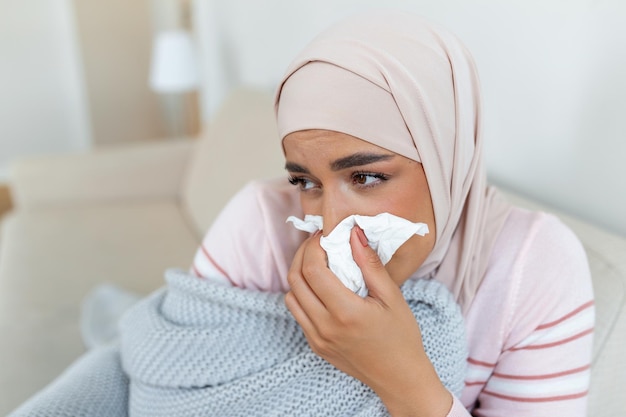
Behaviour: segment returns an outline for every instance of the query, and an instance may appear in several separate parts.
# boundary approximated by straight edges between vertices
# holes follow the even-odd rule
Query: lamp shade
[[[181,30],[164,31],[157,34],[153,46],[152,59],[150,73],[150,86],[154,91],[166,93],[170,92],[172,93],[189,91],[197,88],[199,83],[197,62],[192,39],[188,31]]]

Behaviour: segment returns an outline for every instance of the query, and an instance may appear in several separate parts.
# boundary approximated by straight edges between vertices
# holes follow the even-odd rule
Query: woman
[[[322,33],[291,63],[276,93],[276,115],[288,173],[296,192],[274,182],[252,184],[232,200],[207,235],[193,262],[197,276],[220,278],[237,286],[286,292],[285,303],[302,328],[313,351],[339,369],[367,384],[381,398],[391,415],[490,416],[586,415],[594,315],[592,290],[585,253],[575,236],[554,217],[508,206],[486,182],[482,156],[480,97],[476,71],[469,53],[454,36],[414,16],[398,12],[377,13],[350,17]],[[419,277],[440,281],[451,291],[463,311],[469,348],[468,367],[463,394],[458,398],[445,389],[421,345],[421,331],[398,288],[405,282]],[[370,291],[363,299],[343,287],[329,269],[319,240],[352,213],[371,216],[384,212],[429,225],[430,233],[424,237],[414,236],[401,246],[388,264],[383,266],[359,227],[352,229],[350,240],[353,256]],[[307,237],[284,224],[286,216],[309,214],[324,216],[323,231]]]

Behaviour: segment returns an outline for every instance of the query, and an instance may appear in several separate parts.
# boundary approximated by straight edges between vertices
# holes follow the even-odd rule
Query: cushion
[[[120,204],[74,206],[42,211],[28,210],[17,211],[3,219],[0,254],[0,335],[4,342],[0,342],[0,415],[4,415],[57,376],[83,351],[79,328],[80,305],[85,295],[99,283],[110,282],[137,293],[145,294],[163,284],[163,271],[170,267],[189,267],[198,242],[188,227],[176,201],[166,202],[140,202]]]
[[[216,216],[229,199],[250,180],[273,177],[281,175],[285,176],[283,155],[279,140],[273,112],[272,96],[269,92],[249,89],[239,89],[229,96],[208,128],[206,133],[198,142],[190,163],[183,185],[182,202],[199,238],[203,236]]]

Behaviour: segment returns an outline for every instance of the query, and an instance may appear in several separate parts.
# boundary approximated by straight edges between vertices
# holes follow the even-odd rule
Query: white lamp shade
[[[172,30],[157,34],[153,46],[153,50],[150,74],[150,86],[154,91],[167,93],[170,92],[183,92],[193,90],[197,88],[199,83],[197,62],[193,42],[189,33],[183,30]]]

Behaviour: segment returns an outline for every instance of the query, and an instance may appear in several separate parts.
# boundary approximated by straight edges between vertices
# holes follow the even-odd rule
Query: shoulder
[[[585,250],[576,235],[556,217],[545,213],[513,208],[507,218],[494,247],[487,272],[466,317],[466,322],[470,354],[468,361],[468,381],[463,396],[464,405],[473,404],[478,397],[481,409],[487,413],[491,410],[519,409],[521,402],[554,415],[548,410],[584,407],[588,383],[594,324],[593,294]]]
[[[285,224],[286,218],[291,215],[301,216],[301,211],[297,191],[283,178],[264,180],[257,180],[249,182],[238,192],[231,199],[222,210],[210,228],[205,236],[205,243],[210,242],[215,245],[220,245],[227,239],[232,240],[238,245],[249,245],[256,246],[262,242],[266,243],[272,240],[271,237],[277,235],[290,234],[292,228]]]
[[[303,239],[303,234],[284,222],[289,215],[302,216],[297,192],[283,177],[281,179],[251,181],[234,195],[220,213],[204,237],[198,258],[209,258],[214,265],[237,286],[272,291],[284,290],[287,286],[286,281],[286,273],[299,244]]]
[[[541,212],[533,212],[518,208],[514,208],[507,219],[498,239],[494,251],[491,266],[497,273],[489,278],[497,281],[506,288],[508,340],[507,345],[513,345],[537,328],[567,317],[593,304],[593,293],[589,268],[585,251],[580,241],[574,233],[555,216]]]
[[[554,215],[517,208],[513,208],[503,227],[497,242],[503,245],[509,252],[511,264],[516,268],[514,272],[528,284],[532,282],[545,288],[551,286],[559,287],[572,285],[575,279],[585,280],[590,276],[586,253],[580,241],[570,228]],[[547,281],[543,278],[553,276],[551,280]]]
[[[577,303],[583,303],[592,298],[591,279],[585,251],[580,241],[572,231],[555,216],[543,212],[531,211],[515,207],[510,212],[500,231],[492,250],[487,271],[470,309],[470,315],[478,317],[488,312],[495,314],[503,327],[512,327],[514,321],[525,320],[530,327],[533,322],[540,321],[550,315],[558,315],[561,310],[569,308]]]
[[[555,216],[544,212],[526,210],[518,207],[513,207],[498,236],[492,257],[491,263],[496,263],[501,252],[505,252],[509,255],[515,254],[520,255],[527,261],[532,260],[547,267],[558,264],[558,260],[564,256],[585,259],[584,248],[575,234]],[[549,255],[560,255],[556,259]]]

